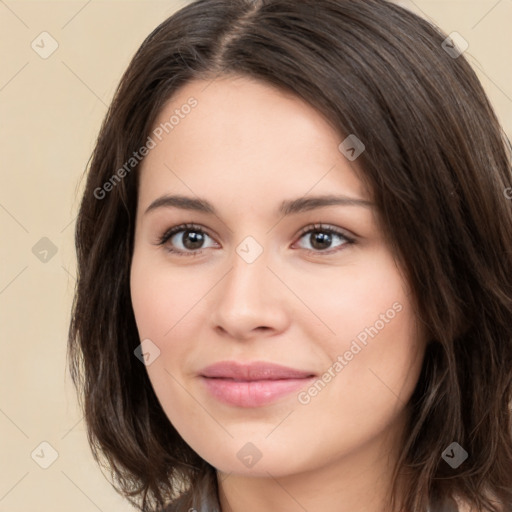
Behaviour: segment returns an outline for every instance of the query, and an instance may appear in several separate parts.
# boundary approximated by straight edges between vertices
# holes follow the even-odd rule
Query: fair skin
[[[420,340],[409,289],[378,224],[377,214],[356,173],[357,160],[350,162],[337,148],[343,139],[314,108],[296,97],[265,84],[242,77],[222,77],[211,82],[193,81],[182,87],[160,113],[154,127],[168,120],[192,95],[199,104],[148,153],[141,166],[131,278],[132,303],[141,340],[150,339],[161,353],[147,368],[150,381],[169,420],[192,449],[217,469],[222,512],[300,511],[347,512],[383,512],[384,497],[389,490],[391,470],[401,448],[407,416],[404,408],[417,384],[424,353],[424,342]],[[205,386],[199,371],[208,365],[227,360],[240,362],[263,361],[305,370],[320,378],[330,369],[325,386],[315,393],[309,379],[303,388],[262,406],[242,407],[219,401]],[[371,204],[334,204],[284,215],[277,211],[282,201],[321,195],[348,196]],[[179,195],[210,201],[216,214],[164,205],[147,208],[163,195]],[[236,249],[248,237],[252,237],[263,251],[249,264]],[[357,336],[374,325],[377,332],[353,357],[344,356]],[[157,241],[170,228],[186,223],[198,224],[202,230],[180,231],[160,246]],[[318,244],[314,228],[318,224],[341,231],[356,242],[335,234]],[[237,454],[245,446],[246,453],[262,455],[254,465],[245,464]],[[332,370],[339,355],[345,359],[342,371]],[[377,323],[387,311],[394,317]],[[186,255],[169,252],[171,248]]]

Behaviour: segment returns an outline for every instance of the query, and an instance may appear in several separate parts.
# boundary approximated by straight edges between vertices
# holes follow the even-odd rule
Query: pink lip
[[[241,407],[259,407],[270,403],[281,397],[299,389],[309,383],[315,376],[312,372],[299,370],[270,363],[258,362],[247,364],[225,361],[206,367],[199,373],[206,387],[211,394],[222,402]]]

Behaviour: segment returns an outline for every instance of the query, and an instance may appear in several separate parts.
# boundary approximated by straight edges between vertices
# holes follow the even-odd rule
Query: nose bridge
[[[214,323],[225,331],[230,332],[232,336],[245,337],[253,330],[260,327],[279,329],[283,327],[286,317],[285,312],[279,299],[279,290],[274,288],[279,287],[279,283],[267,267],[270,263],[268,257],[270,253],[258,242],[252,237],[246,237],[235,249],[230,262],[230,269],[225,276],[217,294],[213,312]]]
[[[230,296],[239,301],[248,300],[252,302],[256,296],[265,293],[265,289],[268,284],[268,275],[270,272],[267,267],[268,263],[268,251],[265,251],[263,246],[253,236],[247,236],[236,247],[231,259],[232,267],[226,278],[228,282],[225,292],[226,299]]]

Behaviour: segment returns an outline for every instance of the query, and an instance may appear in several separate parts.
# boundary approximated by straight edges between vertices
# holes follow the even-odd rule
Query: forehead
[[[348,195],[364,197],[362,185],[355,172],[354,163],[347,160],[338,149],[343,137],[312,106],[291,93],[246,77],[225,77],[210,81],[192,81],[177,91],[157,116],[152,133],[160,133],[161,141],[153,135],[156,145],[141,163],[141,195],[154,196],[164,188],[202,195],[236,191],[241,195],[262,201],[273,195],[282,196],[285,189],[293,195],[303,195],[314,187],[316,193],[330,193],[335,189]]]

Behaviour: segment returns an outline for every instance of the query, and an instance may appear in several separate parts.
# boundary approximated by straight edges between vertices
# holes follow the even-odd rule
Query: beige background
[[[132,508],[114,492],[92,460],[86,440],[84,427],[65,365],[66,338],[75,274],[73,231],[81,186],[80,178],[89,158],[99,127],[118,81],[133,54],[150,31],[187,1],[16,1],[0,0],[0,162],[1,176],[0,201],[0,319],[2,355],[0,362],[0,512],[52,511],[107,512],[128,511]],[[512,136],[512,65],[510,61],[512,0],[444,1],[414,0],[400,2],[434,21],[448,33],[456,30],[469,42],[467,55],[477,71],[508,135]],[[45,60],[31,47],[32,41],[40,53],[52,48],[49,36],[38,36],[46,30],[58,44],[57,50]],[[59,455],[52,464],[53,449]],[[52,242],[40,241],[45,236]]]

